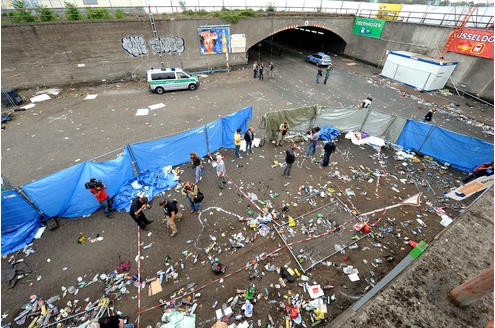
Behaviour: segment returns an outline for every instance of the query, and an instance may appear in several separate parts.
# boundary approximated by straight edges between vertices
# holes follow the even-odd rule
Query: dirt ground
[[[319,147],[315,162],[302,156],[308,143],[295,143],[301,149],[290,179],[283,178],[281,166],[274,166],[274,161],[283,162],[286,147],[276,147],[270,142],[237,160],[233,160],[233,150],[223,150],[229,182],[222,191],[217,186],[213,167],[207,165],[205,178],[198,185],[205,194],[201,214],[190,214],[187,201],[176,189],[166,192],[165,197],[178,200],[185,218],[178,224],[179,234],[172,239],[162,222],[158,198],[154,200],[146,215],[154,221],[147,230],[138,233],[136,225],[127,213],[115,213],[113,219],[106,219],[100,210],[87,218],[61,219],[59,229],[45,232],[42,238],[33,242],[34,254],[27,255],[21,251],[2,258],[2,270],[15,260],[23,259],[34,270],[11,289],[2,284],[2,325],[12,323],[33,294],[45,300],[57,294],[62,298],[54,303],[72,314],[79,313],[88,303],[97,301],[108,290],[112,308],[126,314],[135,323],[140,306],[140,326],[154,326],[160,322],[164,309],[174,307],[181,311],[188,309],[188,295],[196,305],[196,327],[209,327],[215,322],[215,311],[233,303],[236,294],[241,296],[234,306],[230,323],[247,320],[256,325],[267,326],[271,315],[275,327],[285,324],[284,302],[302,302],[302,320],[306,326],[311,326],[313,313],[307,306],[311,299],[306,289],[312,285],[328,286],[324,291],[328,309],[325,324],[338,317],[401,261],[411,250],[408,240],[432,242],[444,229],[434,208],[440,208],[453,218],[457,218],[474,198],[462,203],[444,198],[443,193],[458,185],[465,174],[433,160],[400,160],[393,148],[386,148],[380,153],[368,146],[355,146],[341,135],[329,168],[322,168],[317,162],[322,151]],[[67,166],[75,160],[112,152],[120,145],[178,132],[222,116],[251,102],[255,104],[252,124],[256,126],[263,112],[272,109],[297,107],[321,97],[344,105],[356,104],[367,91],[345,96],[345,85],[331,89],[331,93],[339,93],[341,98],[331,100],[328,94],[319,95],[318,87],[309,83],[312,73],[307,73],[308,80],[302,83],[300,100],[291,99],[291,85],[270,83],[270,90],[260,89],[258,81],[248,77],[249,70],[208,76],[197,93],[179,92],[167,95],[167,110],[137,122],[133,111],[141,103],[160,102],[137,89],[133,82],[70,90],[50,104],[41,104],[36,111],[24,112],[6,126],[2,134],[3,171],[15,182],[21,184]],[[406,97],[397,89],[359,65],[346,66],[347,59],[341,59],[341,68],[336,77],[358,84],[364,78],[379,81],[373,84],[377,97],[373,105],[388,103],[386,99],[408,104],[392,108],[397,114],[421,103],[444,108],[435,119],[439,122],[490,139],[493,123],[484,126],[478,122],[493,122],[493,111],[484,107],[476,112],[462,100],[462,106],[450,106],[455,100],[412,92]],[[401,307],[399,294],[409,301],[421,284],[421,293],[439,298],[465,275],[435,276],[428,283],[410,282],[387,290],[390,307],[375,308],[376,316],[360,317],[341,325],[351,327],[366,323],[369,327],[448,327],[435,321],[435,317],[409,322],[384,317],[389,310]],[[131,261],[130,278],[137,273],[138,239],[141,243],[141,281],[159,277],[157,273],[172,266],[178,275],[162,284],[163,291],[149,296],[149,281],[141,290],[140,305],[136,286],[132,279],[112,291],[112,282],[100,275],[110,276],[121,262]],[[256,207],[242,194],[251,193],[277,212],[287,209],[276,222],[268,224],[271,230],[262,237],[245,221],[257,213]],[[376,223],[368,234],[351,229],[357,221],[352,213],[363,213],[395,204],[421,192],[421,206],[401,206],[369,216],[369,221]],[[477,230],[466,227],[456,246],[486,250],[489,257],[482,264],[492,263],[493,240],[479,240],[473,247],[467,242]],[[241,291],[254,284],[257,290],[253,318],[236,321],[244,301]],[[293,282],[281,281],[281,276],[267,265],[286,266],[299,271],[321,260],[323,264],[316,265]],[[486,318],[493,317],[492,301],[478,304],[478,323],[471,317],[474,326],[483,326]],[[420,267],[416,273],[440,272],[441,263],[436,259],[421,260],[413,264]],[[215,275],[209,261],[216,256],[227,268],[224,275]],[[194,180],[194,173],[189,164],[180,167],[180,181]],[[352,282],[343,271],[349,265],[359,271],[359,281]],[[98,92],[99,106],[81,101],[82,96]],[[233,90],[231,95],[221,94],[220,90],[226,75]],[[64,291],[83,282],[90,282],[95,276],[97,281],[72,293]],[[241,234],[243,247],[233,249],[229,240]],[[478,124],[459,119],[458,107],[467,109],[461,113]],[[464,321],[464,312],[451,310],[448,314]],[[63,116],[64,126],[53,126],[54,118]],[[296,220],[296,227],[287,228],[288,215]],[[332,233],[310,240],[305,239],[331,229]],[[89,239],[83,245],[76,242],[82,233]],[[403,307],[421,309],[423,305],[410,303]],[[120,106],[113,102],[118,94],[129,98],[119,98]],[[200,103],[207,103],[204,112],[198,112]],[[298,242],[289,251],[286,243]],[[104,138],[105,144],[95,142],[95,138]],[[358,246],[347,247],[342,253],[338,250],[354,243]],[[422,118],[424,109],[413,114]],[[434,253],[440,258],[445,254],[440,250]],[[287,67],[294,58],[287,57]],[[288,73],[281,70],[279,79]],[[178,121],[173,125],[157,124]],[[22,327],[32,322],[30,317]]]

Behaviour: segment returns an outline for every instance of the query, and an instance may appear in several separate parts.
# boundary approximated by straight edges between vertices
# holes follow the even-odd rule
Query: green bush
[[[91,20],[104,19],[110,19],[112,18],[107,8],[97,8],[87,7],[86,10],[86,14],[87,18]]]
[[[13,7],[16,9],[12,12],[11,16],[16,23],[27,22],[33,22],[36,20],[31,11],[31,10],[26,7],[26,5],[23,0],[14,0],[13,3]]]
[[[65,13],[67,20],[82,20],[83,18],[82,14],[76,6],[77,5],[67,2],[64,3],[66,9],[65,12]]]
[[[247,10],[243,10],[239,12],[239,15],[242,17],[254,17],[256,16],[256,12],[252,9],[245,9]]]
[[[269,3],[266,9],[266,12],[274,13],[276,10],[276,9],[272,3]]]
[[[114,15],[116,19],[124,19],[126,15],[126,14],[123,9],[118,9],[114,11]]]
[[[57,20],[58,16],[54,11],[44,6],[40,6],[40,7],[36,9],[36,11],[40,21],[45,22],[49,21],[53,21]]]

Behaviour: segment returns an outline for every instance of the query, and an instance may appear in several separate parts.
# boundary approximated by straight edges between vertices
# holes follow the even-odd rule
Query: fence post
[[[372,110],[373,109],[369,108],[367,109],[367,113],[359,129],[359,131],[362,131],[362,129],[364,126]]]
[[[419,152],[421,152],[421,150],[424,145],[430,136],[432,132],[432,131],[435,126],[431,125],[430,128],[430,129],[424,139],[421,145],[418,149]]]
[[[44,217],[48,217],[48,216],[44,214],[42,210],[36,205],[22,189],[22,187],[18,187],[14,189],[19,193],[19,195],[22,197],[40,214],[40,216]]]
[[[456,287],[449,292],[449,298],[451,302],[460,307],[466,306],[473,303],[478,300],[489,294],[493,291],[494,283],[494,269],[492,265],[490,268],[484,271],[460,285]]]
[[[130,155],[132,160],[132,164],[135,176],[139,175],[140,169],[136,159],[132,151],[131,145],[129,144],[125,146],[127,149]]]
[[[208,134],[208,124],[205,124],[205,135],[206,141],[207,151],[209,155],[210,153],[209,137]]]

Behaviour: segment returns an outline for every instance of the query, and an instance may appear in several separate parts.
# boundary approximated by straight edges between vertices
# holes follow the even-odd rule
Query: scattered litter
[[[149,109],[147,108],[140,108],[142,109],[137,109],[135,116],[145,116],[149,114]]]
[[[96,98],[97,96],[98,95],[93,95],[89,94],[83,99],[86,100],[92,100]]]
[[[148,106],[149,110],[153,111],[154,110],[161,108],[166,107],[166,105],[162,103],[157,103],[159,104],[150,105]]]
[[[46,94],[42,94],[40,95],[35,96],[31,98],[30,99],[30,100],[32,103],[37,102],[46,101],[44,100],[49,100],[52,98],[48,95]]]

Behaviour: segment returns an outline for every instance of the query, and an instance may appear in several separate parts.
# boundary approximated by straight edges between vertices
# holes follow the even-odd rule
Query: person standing
[[[322,166],[326,168],[329,164],[330,159],[331,155],[336,149],[336,138],[332,138],[332,140],[327,142],[324,146],[324,154]]]
[[[295,161],[295,152],[294,154],[295,147],[292,147],[286,150],[286,154],[285,161],[286,165],[284,169],[283,174],[285,177],[289,178],[292,176],[290,175],[291,171],[292,165]]]
[[[252,127],[251,129],[250,127],[244,135],[244,139],[246,143],[246,153],[253,153],[252,148],[252,143],[254,139],[254,135]]]
[[[321,76],[324,74],[322,74],[322,70],[319,66],[317,71],[316,78],[316,82],[318,85]]]
[[[197,183],[202,180],[204,173],[204,166],[201,160],[198,155],[194,152],[191,152],[190,154],[190,158],[193,165],[195,169],[195,183]]]
[[[159,204],[163,209],[163,210],[165,217],[168,217],[167,227],[171,229],[171,232],[170,237],[173,237],[178,233],[175,222],[176,217],[178,221],[181,221],[183,216],[182,213],[179,213],[177,206],[175,201],[167,200],[169,199],[164,199],[164,200],[159,203]]]
[[[328,65],[326,69],[324,80],[324,85],[326,85],[328,78],[330,74],[331,69],[331,65]]]
[[[463,183],[467,183],[482,176],[489,176],[494,174],[494,162],[486,162],[479,165],[475,168],[474,168],[473,172],[463,179]]]
[[[312,157],[315,153],[319,138],[319,134],[320,128],[318,127],[314,127],[309,133],[309,140],[308,149],[306,155],[306,157],[310,157],[310,154]]]
[[[274,66],[273,62],[270,62],[269,67],[269,78],[272,79],[274,78]]]
[[[200,211],[200,203],[203,199],[200,199],[199,195],[202,194],[199,190],[198,186],[189,181],[187,181],[184,185],[183,189],[182,190],[182,194],[187,197],[190,203],[191,209],[191,213],[198,212]]]
[[[433,114],[437,111],[434,109],[430,109],[424,117],[423,122],[428,121],[428,122],[432,121]]]
[[[263,73],[264,67],[262,61],[259,65],[259,80],[263,80],[264,78]]]
[[[216,171],[217,175],[218,185],[220,189],[223,189],[224,186],[222,185],[226,183],[225,174],[226,176],[226,170],[225,165],[223,160],[222,155],[217,155],[216,160],[217,158],[217,162]]]
[[[278,146],[282,146],[282,143],[288,133],[289,125],[287,121],[286,121],[279,126],[277,142],[276,145]]]
[[[361,108],[368,108],[371,104],[373,99],[370,97],[368,97],[364,99],[361,104]]]
[[[152,220],[148,220],[145,215],[143,211],[146,208],[148,208],[148,198],[144,196],[142,197],[137,197],[132,200],[131,207],[129,213],[130,215],[138,225],[141,229],[145,230],[146,225],[151,223],[154,221]]]
[[[92,178],[88,184],[92,187],[88,189],[90,190],[90,192],[94,195],[99,203],[101,208],[103,208],[105,216],[108,218],[112,218],[111,214],[110,213],[110,209],[111,205],[109,196],[106,191],[107,186],[102,183],[94,178]],[[89,184],[92,183],[91,185]]]
[[[253,66],[252,70],[253,68],[253,78],[256,79],[258,71],[258,66],[257,62],[254,62]]]
[[[240,152],[239,154],[242,139],[241,138],[241,133],[240,135],[241,129],[237,129],[234,135],[235,152],[235,156],[236,158],[240,158]]]

